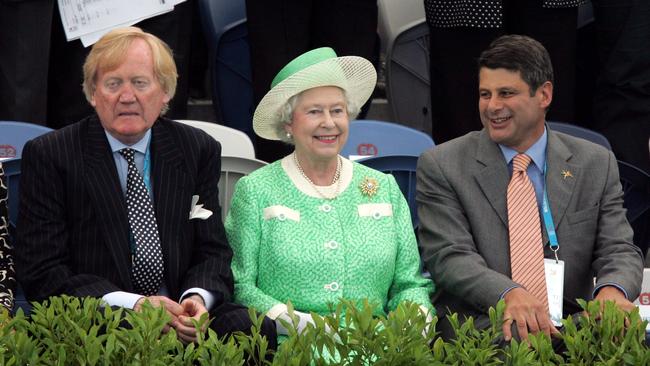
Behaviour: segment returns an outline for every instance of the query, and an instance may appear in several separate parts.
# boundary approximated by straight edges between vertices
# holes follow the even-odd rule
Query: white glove
[[[288,312],[284,311],[278,316],[275,321],[278,334],[287,335],[289,334],[287,329],[280,320],[284,320],[291,326],[293,326],[293,321]],[[309,314],[297,311],[293,311],[294,315],[298,317],[298,323],[296,329],[298,333],[302,333],[302,332],[307,326],[307,324],[314,324],[313,317]]]
[[[427,316],[426,317],[426,325],[424,329],[423,328],[422,336],[426,338],[432,322],[433,320],[432,311],[423,306],[420,306],[419,308],[422,314]]]

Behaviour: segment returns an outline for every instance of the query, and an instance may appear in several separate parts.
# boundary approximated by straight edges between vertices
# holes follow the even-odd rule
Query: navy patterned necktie
[[[133,258],[132,278],[136,292],[145,296],[149,296],[157,293],[161,285],[163,274],[163,261],[160,240],[153,205],[143,180],[137,169],[134,159],[135,151],[129,147],[118,151],[128,162],[127,187],[127,207],[129,224],[135,243],[135,251]]]

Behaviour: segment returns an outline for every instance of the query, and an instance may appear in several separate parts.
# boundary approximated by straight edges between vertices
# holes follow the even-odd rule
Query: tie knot
[[[529,164],[530,164],[531,160],[530,156],[529,156],[525,154],[517,154],[513,159],[513,172],[518,172],[522,171],[524,172],[526,171]]]
[[[125,148],[120,150],[119,151],[119,152],[125,159],[128,163],[133,163],[134,161],[135,150],[130,148]]]

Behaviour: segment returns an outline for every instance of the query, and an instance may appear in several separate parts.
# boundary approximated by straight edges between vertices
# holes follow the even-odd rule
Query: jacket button
[[[325,243],[325,247],[329,249],[334,250],[339,248],[339,243],[334,240],[332,240],[330,241]]]
[[[333,292],[338,291],[340,287],[338,283],[337,282],[333,282],[329,284],[326,284],[324,287],[325,289]]]

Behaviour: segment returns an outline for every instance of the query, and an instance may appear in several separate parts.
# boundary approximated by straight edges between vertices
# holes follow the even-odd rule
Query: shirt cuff
[[[214,294],[210,291],[200,288],[190,288],[183,293],[180,298],[180,302],[187,297],[192,294],[196,294],[200,295],[203,299],[205,306],[206,310],[210,311],[215,304],[216,298]]]
[[[105,302],[110,306],[117,306],[130,309],[133,309],[137,301],[144,296],[139,294],[132,293],[121,291],[116,291],[105,294],[101,299]]]
[[[266,316],[271,319],[275,320],[283,313],[288,313],[288,308],[286,304],[281,303],[274,306],[267,312]]]
[[[509,288],[508,288],[504,291],[502,293],[499,298],[500,300],[504,299],[508,292],[516,288],[518,288],[521,286],[513,286]]]
[[[594,290],[592,294],[592,298],[596,299],[595,298],[599,290],[604,287],[608,286],[612,286],[620,290],[624,295],[626,299],[630,300],[628,295],[624,288],[619,285],[615,283],[603,283],[594,288]]]

